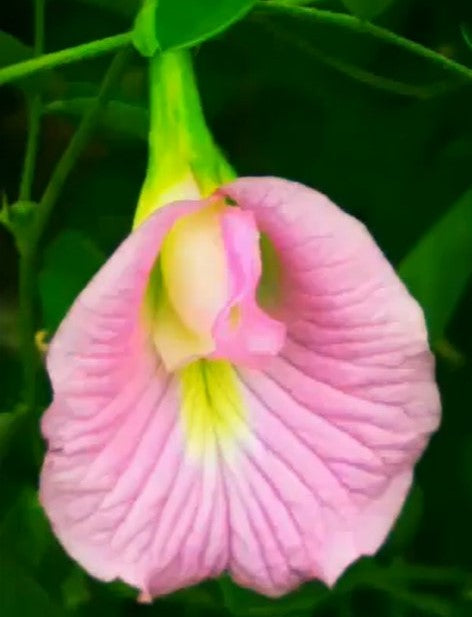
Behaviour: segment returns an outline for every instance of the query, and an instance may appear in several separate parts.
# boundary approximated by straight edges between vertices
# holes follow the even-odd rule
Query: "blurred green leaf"
[[[269,598],[258,594],[250,590],[238,586],[228,577],[224,576],[219,580],[226,606],[233,615],[244,617],[254,616],[295,617],[303,616],[310,617],[316,607],[325,601],[330,591],[319,582],[307,583],[298,589],[280,598]]]
[[[39,276],[39,288],[43,314],[43,325],[51,334],[57,327],[76,297],[104,262],[105,257],[97,247],[87,238],[78,232],[72,230],[68,230],[61,233],[45,250],[44,263]]]
[[[0,614],[4,617],[60,617],[64,614],[43,588],[22,565],[18,562],[2,547],[0,551]]]
[[[32,57],[33,53],[32,49],[13,36],[3,31],[0,31],[0,68],[19,62],[26,60]]]
[[[126,17],[134,17],[141,6],[141,0],[78,0],[79,2],[90,5],[95,6]]]
[[[411,544],[420,525],[423,511],[423,493],[421,489],[418,485],[414,485],[407,498],[400,515],[397,520],[393,529],[389,536],[387,546],[396,552],[400,552]]]
[[[20,407],[16,411],[0,413],[0,462],[5,455],[7,454],[9,445],[15,433],[25,418],[25,413]]]
[[[62,592],[64,604],[67,609],[74,610],[80,606],[87,603],[90,599],[90,592],[88,586],[87,576],[83,570],[78,566],[74,566],[69,574],[62,584]]]
[[[342,0],[343,4],[347,7],[349,11],[360,18],[368,20],[374,18],[388,8],[395,0]]]
[[[21,563],[31,566],[38,566],[46,550],[51,537],[48,522],[38,500],[38,493],[29,486],[24,486],[14,503],[7,512],[0,524],[0,546],[8,546],[11,552],[16,558],[21,559]]]
[[[467,66],[395,32],[367,21],[363,21],[349,14],[309,7],[290,5],[283,2],[270,1],[258,4],[255,17],[286,39],[316,56],[325,63],[361,81],[403,94],[411,94],[426,97],[441,93],[459,85],[472,81],[472,69]],[[368,64],[368,69],[361,67],[364,63]],[[382,62],[376,62],[376,58],[381,58]],[[408,76],[408,82],[404,80],[404,76]],[[381,46],[386,50],[380,53]]]
[[[186,47],[196,45],[218,34],[245,15],[254,4],[256,0],[145,0],[144,5],[138,15],[135,23],[133,41],[137,49],[145,56],[152,56],[158,49],[163,51],[168,49]]]
[[[425,312],[430,338],[433,343],[441,337],[468,282],[472,273],[472,188],[458,199],[450,209],[420,240],[399,266],[400,275],[412,293],[421,304]]]
[[[148,111],[143,107],[119,101],[109,101],[100,116],[100,124],[106,129],[115,133],[132,137],[146,140],[148,136],[149,118]],[[45,113],[61,114],[70,116],[80,118],[85,114],[94,103],[94,97],[77,97],[77,98],[53,101],[49,103],[45,106]]]
[[[463,38],[465,42],[472,51],[472,27],[468,25],[464,24],[461,27],[461,31]]]

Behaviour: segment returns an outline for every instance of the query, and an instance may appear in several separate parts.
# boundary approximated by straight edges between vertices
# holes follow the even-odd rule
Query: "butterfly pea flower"
[[[165,172],[158,183],[154,172],[147,177],[134,229],[78,297],[51,342],[46,360],[54,397],[41,426],[49,447],[41,474],[40,497],[56,534],[66,551],[91,574],[104,581],[119,579],[139,589],[143,601],[227,572],[240,585],[276,597],[313,578],[332,585],[359,556],[373,554],[385,539],[401,509],[412,482],[413,467],[439,422],[439,400],[423,314],[363,225],[317,191],[297,183],[273,177],[243,177],[202,190],[189,166],[176,167],[176,161],[191,159],[188,148],[181,146],[169,169],[179,170],[179,182],[169,183]]]
[[[119,578],[140,589],[147,598],[227,572],[240,584],[275,597],[314,577],[331,585],[358,556],[372,554],[384,540],[400,510],[412,481],[412,468],[438,421],[438,400],[423,315],[363,225],[313,189],[277,178],[241,178],[217,190],[209,199],[173,202],[152,214],[123,243],[78,298],[49,347],[48,365],[55,396],[42,424],[49,446],[41,481],[41,498],[57,535],[68,552],[93,575],[105,581]]]

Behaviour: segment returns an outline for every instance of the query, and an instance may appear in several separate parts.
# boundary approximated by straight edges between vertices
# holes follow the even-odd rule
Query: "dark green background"
[[[365,222],[389,258],[398,265],[431,226],[441,218],[472,185],[472,85],[429,62],[365,36],[264,11],[254,11],[225,33],[192,51],[207,119],[220,145],[241,175],[271,174],[299,180],[326,192],[333,200]],[[378,557],[355,564],[331,593],[316,583],[275,602],[239,589],[227,580],[208,583],[156,601],[152,607],[136,606],[133,592],[119,584],[103,585],[89,578],[66,557],[51,534],[34,495],[42,452],[37,421],[50,396],[44,376],[37,413],[21,419],[15,431],[7,430],[2,415],[15,409],[21,398],[17,332],[17,258],[12,238],[0,227],[0,612],[3,617],[73,615],[249,615],[369,617],[472,616],[472,286],[465,290],[444,333],[437,339],[438,374],[444,405],[443,424],[417,469],[416,483],[401,518]],[[67,184],[44,237],[39,265],[41,319],[37,326],[53,330],[76,293],[128,232],[146,163],[146,63],[135,54],[130,61],[112,98],[132,107],[133,116],[123,115],[121,106],[104,118]],[[471,0],[396,0],[377,22],[471,67],[472,53],[461,34],[460,25],[472,25]],[[47,7],[46,48],[50,51],[127,30],[131,23],[136,1],[50,0]],[[11,201],[16,198],[26,135],[25,92],[39,84],[31,80],[0,89],[0,188]],[[94,95],[110,58],[103,58],[57,69],[39,78],[46,103]],[[66,113],[55,111],[44,116],[34,196],[38,199],[53,167],[75,129],[80,106],[76,103]],[[447,252],[472,224],[471,215],[450,232],[439,259],[425,260],[417,276],[429,280],[440,267],[443,280],[452,280],[471,251]],[[0,29],[32,45],[32,9],[29,0],[1,0]],[[408,93],[389,92],[373,78],[358,80],[332,67],[332,59],[407,85]],[[447,288],[426,306],[427,313],[449,306]],[[342,4],[332,1],[316,5],[341,10]],[[1,56],[0,65],[14,61]]]

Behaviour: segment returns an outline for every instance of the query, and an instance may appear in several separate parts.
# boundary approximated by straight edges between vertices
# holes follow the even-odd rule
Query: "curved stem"
[[[411,84],[402,82],[376,74],[335,57],[322,51],[310,42],[305,41],[296,35],[282,24],[274,24],[270,23],[266,20],[260,19],[261,25],[275,35],[296,46],[306,53],[312,54],[316,59],[337,71],[353,79],[371,87],[390,92],[403,96],[410,96],[418,98],[426,98],[434,96],[447,91],[452,88],[450,79],[446,79],[428,86],[418,86]]]
[[[435,64],[468,80],[472,80],[472,69],[462,64],[448,58],[418,43],[401,36],[387,29],[347,14],[318,9],[313,7],[292,6],[272,0],[258,3],[258,9],[267,12],[279,12],[309,18],[322,23],[338,26],[357,33],[366,33],[378,39],[429,60]]]
[[[41,114],[41,96],[37,93],[28,99],[28,133],[25,157],[19,193],[19,201],[30,201],[39,141]],[[43,53],[44,45],[44,16],[45,0],[35,0],[35,18],[34,29],[35,33],[34,56],[39,57]]]
[[[9,66],[0,70],[0,85],[25,77],[33,73],[59,66],[69,63],[101,55],[118,49],[131,43],[132,32],[125,33],[116,35],[94,41],[48,54]]]
[[[83,118],[77,130],[59,162],[34,213],[34,217],[27,238],[19,244],[20,248],[19,296],[20,310],[20,329],[23,370],[25,402],[30,410],[34,407],[36,388],[36,377],[38,365],[38,356],[35,343],[36,268],[36,257],[38,244],[51,213],[56,203],[60,193],[76,161],[87,142],[101,112],[128,56],[128,50],[121,50],[112,62],[105,76],[97,97]]]
[[[61,191],[75,163],[86,144],[113,87],[127,59],[129,50],[122,50],[114,58],[104,78],[98,95],[83,117],[78,128],[58,163],[39,204],[35,220],[31,230],[30,244],[35,247],[40,238]]]

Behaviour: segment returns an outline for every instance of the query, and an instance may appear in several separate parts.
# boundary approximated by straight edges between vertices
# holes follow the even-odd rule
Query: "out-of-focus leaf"
[[[68,610],[74,610],[86,603],[90,600],[90,593],[87,581],[87,576],[83,570],[78,566],[74,566],[70,574],[62,583],[62,591],[64,604]]]
[[[411,292],[421,304],[425,312],[430,338],[433,343],[441,337],[466,286],[472,273],[472,188],[462,195],[444,216],[423,236],[412,250],[404,259],[400,265],[399,272]]]
[[[220,582],[226,608],[234,615],[244,617],[254,616],[293,617],[311,617],[316,607],[326,599],[329,592],[320,582],[308,583],[297,590],[279,598],[274,599],[265,597],[237,585],[228,577],[221,577]]]
[[[7,452],[10,443],[13,436],[23,421],[25,416],[24,412],[20,408],[16,411],[0,413],[0,462]]]
[[[52,333],[57,327],[76,297],[102,264],[106,258],[97,247],[87,238],[78,232],[67,230],[60,234],[45,250],[44,264],[39,276],[39,289],[42,306],[44,327]]]
[[[472,49],[472,26],[471,26],[464,24],[461,27],[461,32],[464,40],[470,49]]]
[[[349,11],[361,18],[369,20],[375,17],[388,8],[395,0],[342,0],[343,4],[347,7]]]
[[[157,49],[163,50],[174,48],[189,47],[200,43],[218,34],[245,15],[254,4],[256,0],[145,0],[143,7],[137,17],[135,24],[133,41],[137,49],[145,56],[152,56]]]
[[[12,64],[26,60],[32,57],[33,54],[32,49],[13,36],[3,31],[0,31],[0,68]]]
[[[15,502],[7,512],[0,524],[0,545],[9,547],[11,551],[22,563],[37,567],[46,550],[50,537],[49,525],[38,500],[37,492],[26,485],[22,490]]]
[[[82,3],[98,7],[123,16],[131,18],[137,13],[141,5],[141,0],[78,0]]]
[[[4,547],[0,547],[0,614],[4,617],[60,617],[66,614],[58,607],[41,585],[30,575],[28,571],[7,552]]]
[[[363,22],[352,15],[333,11],[287,4],[280,2],[259,2],[254,16],[277,35],[325,63],[361,82],[403,95],[410,95],[425,98],[437,95],[469,82],[472,78],[472,70],[467,66],[385,28],[368,22]],[[383,47],[381,57],[378,50]]]
[[[147,110],[143,107],[126,103],[119,101],[110,101],[100,116],[100,122],[102,126],[111,132],[129,136],[134,138],[147,139],[149,123],[149,116]],[[45,112],[49,113],[62,114],[80,118],[89,110],[95,99],[92,97],[77,97],[77,98],[53,101],[45,106]]]
[[[405,549],[413,540],[421,521],[423,510],[423,494],[420,486],[414,485],[410,493],[399,517],[396,522],[395,526],[388,539],[388,547],[397,552]]]

